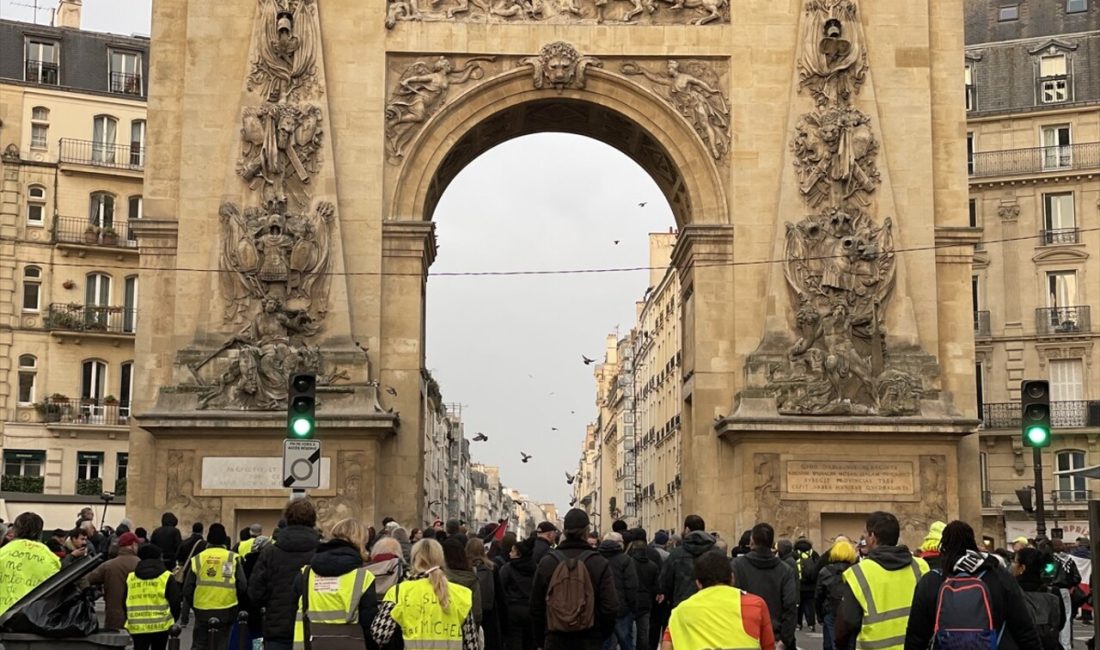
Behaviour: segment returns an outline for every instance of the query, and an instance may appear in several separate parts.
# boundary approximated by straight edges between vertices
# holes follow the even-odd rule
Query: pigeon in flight
[[[397,390],[391,386],[387,386],[386,391],[389,394],[396,397],[398,394]]]
[[[577,502],[576,498],[572,498],[569,502],[569,506],[571,507],[575,506],[576,502]]]
[[[582,355],[582,358],[583,362],[586,366],[595,363],[595,360],[587,357],[588,356]]]
[[[644,208],[647,204],[649,202],[639,202],[638,205],[640,208]]]
[[[533,456],[527,454],[523,452],[521,452],[521,456],[522,462],[526,464]]]
[[[575,475],[571,475],[567,472],[565,473],[566,479],[566,481],[568,485],[572,485],[573,484],[575,479]]]
[[[644,294],[644,298],[648,298],[649,295],[654,291],[655,287],[651,285],[651,286],[647,287]]]
[[[551,427],[551,430],[553,431],[557,431],[560,430],[556,427]]]
[[[621,240],[613,240],[613,244],[615,245],[619,245]]]
[[[478,431],[473,438],[473,442],[486,442],[490,439],[484,434]]]

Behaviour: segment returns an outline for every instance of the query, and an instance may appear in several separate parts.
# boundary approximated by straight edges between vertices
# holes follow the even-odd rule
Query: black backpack
[[[1061,650],[1059,636],[1060,630],[1058,626],[1061,619],[1060,611],[1062,606],[1061,600],[1055,595],[1047,592],[1024,592],[1026,606],[1037,629],[1042,643],[1042,650]]]
[[[934,647],[944,650],[994,650],[998,647],[1003,626],[1000,631],[995,630],[989,592],[983,580],[984,572],[974,575],[963,573],[947,576],[940,588],[935,619],[934,636],[935,640]]]

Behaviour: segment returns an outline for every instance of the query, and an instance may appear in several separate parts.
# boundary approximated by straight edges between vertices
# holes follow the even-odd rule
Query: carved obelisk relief
[[[298,372],[316,372],[322,385],[345,378],[322,353],[320,343],[330,325],[329,300],[346,301],[332,158],[318,10],[315,0],[259,0],[252,41],[250,65],[243,87],[237,162],[228,175],[226,199],[219,209],[220,230],[217,293],[221,307],[220,320],[227,333],[221,345],[186,363],[198,392],[198,409],[276,410],[285,406],[287,377]],[[347,333],[347,323],[340,323],[336,330]]]
[[[799,94],[810,109],[798,116],[790,146],[796,188],[804,214],[797,222],[786,222],[782,248],[783,278],[789,300],[786,318],[790,329],[778,336],[768,336],[749,366],[780,415],[922,415],[922,403],[934,396],[931,381],[936,373],[935,362],[918,350],[892,350],[888,344],[887,317],[897,286],[898,262],[895,255],[893,218],[881,214],[883,185],[878,166],[880,147],[872,117],[860,109],[861,93],[868,75],[868,60],[858,4],[853,0],[809,0],[805,1],[797,66]],[[776,349],[785,340],[785,349]]]

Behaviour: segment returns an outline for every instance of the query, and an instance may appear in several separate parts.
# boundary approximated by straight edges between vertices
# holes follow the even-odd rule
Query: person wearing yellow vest
[[[163,560],[163,551],[154,544],[143,544],[137,552],[139,563],[126,579],[124,598],[125,604],[125,628],[130,634],[133,641],[134,650],[165,650],[169,639],[169,630],[180,615],[182,594],[180,585],[173,577]]]
[[[348,518],[335,524],[328,540],[320,544],[309,563],[295,580],[294,591],[299,604],[294,627],[293,650],[364,650],[370,629],[378,609],[377,595],[373,586],[374,577],[367,567],[368,556],[365,545],[366,531],[361,522]]]
[[[43,528],[43,519],[35,513],[25,512],[17,517],[12,526],[12,539],[0,548],[0,615],[5,612],[24,596],[61,569],[61,563],[59,558],[40,541]]]
[[[263,529],[262,525],[258,523],[254,523],[248,528],[249,538],[241,541],[238,545],[237,552],[243,558],[249,555],[254,549],[256,544],[260,542],[261,538],[267,540],[263,536]]]
[[[720,553],[704,553],[694,560],[694,575],[698,591],[674,608],[664,635],[662,650],[702,650],[710,648],[720,648],[732,650],[774,650],[776,646],[771,619],[766,603],[762,598],[742,591],[733,586],[733,571],[728,559]]]
[[[923,559],[913,557],[907,546],[899,545],[900,525],[894,514],[878,511],[867,518],[865,539],[869,554],[860,562],[843,573],[842,601],[836,615],[836,647],[848,647],[851,638],[856,638],[856,649],[903,650],[907,625],[915,588],[922,575],[928,572],[928,565]]]
[[[232,625],[236,620],[239,604],[247,598],[246,578],[238,555],[227,549],[230,541],[223,524],[213,523],[208,530],[206,549],[193,557],[184,584],[184,597],[195,612],[195,627],[191,650],[227,650]],[[213,647],[208,645],[209,621],[216,617],[220,623]]]
[[[478,650],[479,642],[478,629],[472,614],[472,593],[468,588],[449,582],[445,574],[446,568],[442,546],[433,539],[424,539],[413,545],[411,552],[411,570],[405,581],[391,587],[385,595],[371,628],[371,635],[378,646],[384,646],[391,641],[397,631],[401,631],[406,650]]]

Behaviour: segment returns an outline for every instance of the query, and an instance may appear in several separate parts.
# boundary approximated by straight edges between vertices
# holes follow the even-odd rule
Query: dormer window
[[[1069,82],[1067,64],[1067,58],[1065,54],[1053,54],[1040,57],[1039,64],[1039,86],[1040,101],[1045,104],[1066,102],[1069,98]]]
[[[1014,21],[1019,19],[1019,4],[1012,4],[999,7],[998,20],[1001,22]]]
[[[140,53],[116,50],[112,50],[110,54],[110,66],[109,75],[111,92],[115,93],[138,96],[143,95],[142,58]]]
[[[38,84],[59,85],[59,44],[54,42],[38,40],[27,40],[25,50],[25,81]]]
[[[975,110],[975,89],[973,81],[973,66],[968,63],[965,67],[964,77],[965,79],[965,106],[967,111]]]

